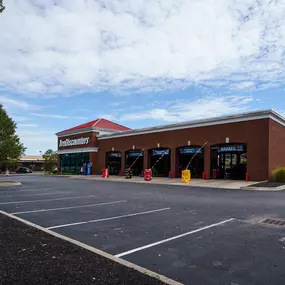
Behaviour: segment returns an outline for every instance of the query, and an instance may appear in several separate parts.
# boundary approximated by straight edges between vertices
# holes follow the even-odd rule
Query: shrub
[[[281,182],[285,182],[285,167],[279,167],[281,168],[276,168],[273,172],[272,174],[273,178],[274,181]]]

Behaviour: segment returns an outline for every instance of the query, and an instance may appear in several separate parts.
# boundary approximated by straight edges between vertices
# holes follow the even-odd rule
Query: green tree
[[[7,174],[9,174],[9,166],[17,164],[20,158],[20,156],[24,154],[25,148],[16,134],[16,123],[9,117],[1,104],[0,105],[0,168],[5,168]]]
[[[48,149],[44,154],[43,156],[44,160],[44,170],[49,172],[53,172],[54,171],[57,164],[57,152],[52,150],[53,149]]]
[[[3,0],[0,0],[0,13],[2,13],[5,9],[5,7],[3,3]]]

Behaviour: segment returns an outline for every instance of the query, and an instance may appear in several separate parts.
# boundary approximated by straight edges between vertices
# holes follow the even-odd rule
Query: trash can
[[[190,183],[191,175],[191,174],[190,170],[182,170],[182,183]]]
[[[144,172],[144,180],[147,181],[151,181],[152,179],[152,170],[150,169],[145,169]]]

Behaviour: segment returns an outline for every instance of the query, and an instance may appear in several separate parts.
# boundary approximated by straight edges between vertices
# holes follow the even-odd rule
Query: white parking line
[[[41,212],[56,211],[72,209],[81,208],[96,206],[106,205],[111,204],[115,204],[120,203],[127,202],[127,200],[122,200],[120,201],[105,202],[103,203],[92,204],[77,206],[66,207],[58,208],[45,209],[37,210],[27,211],[11,213],[15,215],[23,214],[36,213]]]
[[[149,270],[127,261],[116,257],[110,254],[89,245],[83,243],[79,241],[50,230],[48,230],[41,226],[35,224],[19,217],[5,212],[0,210],[0,214],[4,215],[31,227],[49,235],[54,238],[62,240],[63,242],[67,242],[71,244],[84,249],[102,257],[106,259],[106,261],[110,260],[113,262],[128,268],[133,269],[139,272],[144,275],[148,276],[157,280],[160,284],[171,285],[183,285],[182,283],[172,280],[166,277],[155,272]]]
[[[15,189],[10,191],[13,193],[29,192],[37,192],[41,191],[42,192],[47,191],[53,189],[51,188],[43,188],[39,189],[31,189],[25,190]],[[7,191],[3,191],[3,192],[0,193],[3,194],[7,193]],[[15,191],[17,190],[17,192]]]
[[[146,249],[152,247],[168,242],[183,237],[199,232],[213,227],[219,226],[223,224],[227,223],[234,220],[234,218],[232,218],[220,222],[203,227],[186,233],[182,234],[166,239],[153,243],[140,247],[124,252],[116,255],[115,256],[120,258],[121,257]]]
[[[1,202],[0,205],[18,204],[23,203],[33,203],[40,202],[57,201],[62,200],[77,199],[88,198],[95,197],[95,195],[91,195],[87,196],[83,196],[71,197],[57,198],[53,199],[39,200],[22,201],[5,202]]]
[[[99,219],[95,220],[86,221],[73,223],[60,225],[54,226],[52,226],[45,229],[51,230],[49,229],[52,229],[61,228],[71,226],[80,225],[90,223],[95,223],[105,221],[112,220],[129,217],[143,215],[158,212],[168,210],[171,208],[161,208],[163,209],[150,210],[152,211],[139,212],[131,214],[124,215],[112,217]]]
[[[12,198],[25,196],[24,197],[30,196],[34,197],[32,196],[42,196],[46,195],[59,194],[64,194],[68,192],[45,192],[47,193],[33,194],[28,194],[18,195],[10,196],[12,195],[0,197],[1,198]]]

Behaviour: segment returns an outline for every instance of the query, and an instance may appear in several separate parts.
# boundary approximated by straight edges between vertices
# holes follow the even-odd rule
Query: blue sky
[[[285,2],[281,0],[221,0],[217,1],[209,0],[111,0],[79,0],[75,1],[65,0],[4,0],[7,9],[0,16],[1,33],[0,38],[0,102],[18,125],[18,133],[27,148],[27,154],[36,154],[49,148],[56,149],[56,132],[100,117],[112,120],[132,128],[138,128],[262,109],[272,108],[283,114],[285,113],[284,88],[285,66]]]

